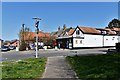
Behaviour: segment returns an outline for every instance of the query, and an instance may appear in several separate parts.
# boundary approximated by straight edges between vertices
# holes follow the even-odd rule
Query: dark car
[[[13,50],[17,47],[13,46],[9,46],[10,51],[11,50]]]
[[[9,51],[10,50],[8,46],[2,46],[1,49],[1,51]]]

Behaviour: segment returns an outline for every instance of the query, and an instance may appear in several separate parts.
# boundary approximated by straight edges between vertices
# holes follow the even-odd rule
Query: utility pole
[[[22,24],[22,37],[23,37],[22,41],[24,41],[24,28],[25,24]]]
[[[36,58],[38,58],[38,39],[39,27],[38,29],[39,24],[39,20],[41,20],[41,19],[37,17],[32,19],[36,20],[35,24],[36,30]]]

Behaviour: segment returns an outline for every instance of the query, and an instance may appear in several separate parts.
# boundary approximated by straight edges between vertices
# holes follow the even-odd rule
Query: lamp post
[[[35,26],[36,28],[36,58],[38,58],[38,36],[39,30],[38,26],[39,24],[39,20],[41,20],[41,19],[37,17],[36,18],[32,18],[36,20]]]

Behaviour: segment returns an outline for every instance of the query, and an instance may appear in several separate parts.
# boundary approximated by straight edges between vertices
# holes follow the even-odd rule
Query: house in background
[[[15,39],[17,40],[12,40],[10,44],[10,46],[14,46],[17,47],[19,46],[19,40]]]
[[[57,43],[59,48],[68,48],[72,47],[71,44],[72,44],[73,36],[72,36],[75,29],[76,28],[69,28],[65,29],[63,33],[62,32],[56,40]]]
[[[55,36],[56,40],[56,45],[57,43],[58,48],[69,48],[69,44],[71,43],[72,37],[72,33],[74,32],[75,28],[69,27],[71,28],[66,28],[68,27],[64,24],[62,28],[58,27],[58,31],[54,32],[51,33],[52,36]]]
[[[24,34],[21,34],[20,41],[20,45],[24,40],[27,45],[27,47],[33,48],[31,46],[36,44],[36,32],[24,32]],[[49,46],[47,45],[51,45],[51,41],[50,43],[51,38],[50,33],[48,33],[40,31],[38,34],[38,46],[41,46],[41,43],[43,47],[43,44]]]
[[[118,41],[120,44],[120,28],[113,28],[112,30],[116,31],[118,35]]]
[[[4,46],[11,46],[18,47],[19,45],[19,40],[15,39],[15,40],[8,41],[4,43]]]
[[[62,47],[64,46],[66,48],[76,48],[91,47],[102,47],[115,46],[115,45],[118,41],[118,32],[120,32],[119,30],[117,31],[118,30],[106,29],[99,29],[87,27],[78,26],[74,29],[70,29],[69,31],[64,31],[64,33],[60,35],[57,39],[57,43],[63,46],[60,46]],[[71,34],[71,35],[68,34],[70,30]]]
[[[20,40],[22,40],[24,38],[25,41],[36,41],[36,32],[24,32],[24,37],[22,37],[22,34]],[[49,39],[50,37],[50,33],[40,32],[38,34],[38,41],[43,41],[43,37],[45,40],[45,38]]]
[[[115,45],[118,41],[118,35],[117,31],[107,28],[103,29],[96,29],[100,31],[103,37],[103,42],[102,40],[103,44],[103,47],[110,46],[115,46]]]

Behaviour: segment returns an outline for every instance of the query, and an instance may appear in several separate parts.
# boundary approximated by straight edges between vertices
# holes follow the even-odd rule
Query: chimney
[[[67,28],[65,23],[63,26],[63,30],[65,30]]]
[[[60,31],[60,25],[58,28],[58,31]]]

